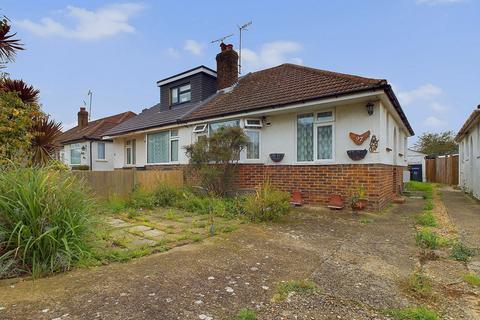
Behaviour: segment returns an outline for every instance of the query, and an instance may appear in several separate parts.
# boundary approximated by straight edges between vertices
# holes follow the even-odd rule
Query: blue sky
[[[236,46],[238,42],[237,25],[253,19],[253,26],[245,33],[243,51],[245,71],[253,71],[285,62],[299,63],[307,66],[377,78],[385,78],[392,84],[417,135],[426,131],[457,130],[480,101],[480,40],[478,29],[480,18],[480,0],[452,0],[276,1],[152,1],[130,2],[88,1],[24,1],[4,0],[0,6],[1,12],[13,20],[14,28],[28,49],[19,53],[15,63],[9,64],[7,70],[13,78],[21,78],[40,89],[44,110],[68,127],[76,122],[76,113],[87,97],[88,89],[93,91],[93,119],[129,110],[137,112],[156,103],[159,98],[157,80],[202,64],[215,68],[214,56],[218,51],[218,45],[209,42],[226,34],[236,33],[230,40]]]

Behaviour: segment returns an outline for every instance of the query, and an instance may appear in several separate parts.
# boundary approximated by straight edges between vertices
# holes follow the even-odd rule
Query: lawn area
[[[199,214],[174,208],[164,208],[144,209],[128,208],[115,213],[109,212],[102,217],[101,228],[98,232],[98,240],[94,243],[93,258],[87,264],[104,263],[111,261],[127,261],[133,258],[157,252],[162,252],[178,246],[200,241],[211,236],[231,232],[237,229],[240,224],[245,223],[244,219],[216,217],[206,214]]]

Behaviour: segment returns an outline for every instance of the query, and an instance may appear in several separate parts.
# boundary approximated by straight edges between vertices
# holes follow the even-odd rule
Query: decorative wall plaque
[[[377,135],[372,135],[372,137],[370,141],[369,151],[372,153],[373,153],[377,152],[378,148],[379,140],[376,136]]]
[[[357,145],[362,145],[364,141],[365,141],[369,138],[370,134],[370,130],[360,135],[352,132],[349,133],[349,136],[353,142]]]

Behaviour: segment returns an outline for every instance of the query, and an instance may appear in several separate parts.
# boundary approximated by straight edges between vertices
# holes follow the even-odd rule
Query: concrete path
[[[466,196],[462,191],[449,188],[443,188],[441,191],[444,203],[451,218],[456,226],[463,241],[472,247],[480,248],[480,202]]]

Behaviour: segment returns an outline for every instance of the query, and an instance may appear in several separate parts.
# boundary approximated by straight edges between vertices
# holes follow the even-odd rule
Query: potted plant
[[[348,201],[352,209],[352,212],[355,214],[365,209],[367,204],[367,201],[365,197],[365,188],[362,186],[355,191],[350,193],[350,198],[349,196]]]

